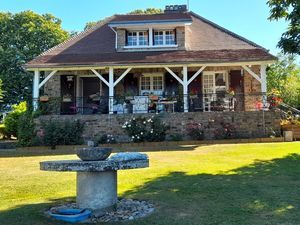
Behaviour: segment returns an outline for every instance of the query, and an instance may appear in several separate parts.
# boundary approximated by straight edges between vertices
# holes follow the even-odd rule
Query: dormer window
[[[128,49],[137,48],[135,49],[143,48],[154,48],[177,47],[176,38],[176,33],[175,29],[157,29],[150,27],[149,29],[145,30],[127,30],[126,33],[126,45],[123,47]]]
[[[143,47],[148,46],[148,31],[128,31],[127,34],[127,46],[138,46]]]
[[[176,44],[175,37],[175,30],[155,30],[154,33],[154,45],[164,46],[169,45],[174,45]]]

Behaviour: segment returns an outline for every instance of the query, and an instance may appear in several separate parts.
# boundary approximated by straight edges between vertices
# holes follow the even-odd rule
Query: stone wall
[[[170,126],[169,134],[182,134],[187,140],[187,125],[190,123],[202,123],[205,127],[205,139],[215,139],[215,130],[221,128],[221,123],[225,123],[230,124],[235,127],[237,136],[237,138],[251,138],[264,137],[273,135],[273,130],[276,134],[280,134],[281,127],[280,126],[280,115],[278,112],[266,111],[268,112],[256,111],[251,112],[217,112],[203,113],[199,112],[179,113],[172,113],[158,114],[162,121],[163,121]],[[38,128],[41,120],[47,120],[52,119],[64,121],[67,120],[80,120],[85,124],[84,133],[84,138],[89,139],[106,134],[111,134],[117,137],[118,141],[128,141],[128,138],[121,126],[128,120],[133,117],[143,116],[148,117],[155,116],[152,114],[134,115],[130,114],[116,115],[107,115],[103,114],[101,115],[60,115],[42,116],[35,120]]]
[[[258,102],[262,102],[262,95],[258,93],[261,93],[261,86],[260,82],[251,75],[246,71],[244,69],[244,90],[245,98],[244,103],[245,107],[245,111],[254,111],[258,109],[256,109],[256,105]],[[250,69],[259,76],[260,76],[260,66],[252,66]]]

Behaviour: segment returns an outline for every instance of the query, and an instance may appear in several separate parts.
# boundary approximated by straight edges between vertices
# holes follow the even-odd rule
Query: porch
[[[92,67],[58,68],[54,70],[46,69],[35,70],[34,83],[33,103],[35,109],[40,109],[48,114],[123,114],[177,112],[245,111],[267,110],[268,106],[266,96],[266,64],[243,63],[223,64],[218,64],[173,66],[167,65],[146,66]]]

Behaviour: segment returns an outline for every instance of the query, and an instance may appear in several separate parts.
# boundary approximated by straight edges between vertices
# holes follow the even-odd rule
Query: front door
[[[62,101],[61,106],[61,113],[64,114],[72,114],[76,113],[76,91],[75,76],[71,75],[62,75],[61,78],[61,97]]]

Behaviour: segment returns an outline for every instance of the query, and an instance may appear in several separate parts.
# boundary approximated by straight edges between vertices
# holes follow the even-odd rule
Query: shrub
[[[220,123],[221,127],[216,129],[214,132],[215,138],[218,139],[233,139],[237,137],[237,134],[236,129],[233,124],[227,123]]]
[[[22,114],[19,118],[18,123],[18,130],[17,134],[18,142],[18,146],[26,147],[31,146],[34,144],[35,136],[34,128],[35,130],[35,128],[33,120],[34,116],[33,112],[31,111],[26,111],[26,112]]]
[[[11,138],[11,136],[17,137],[18,128],[18,124],[20,116],[25,112],[26,112],[27,108],[26,102],[21,102],[20,104],[12,106],[13,110],[6,116],[4,120],[5,130],[6,134]]]
[[[7,139],[8,138],[8,134],[6,133],[5,126],[4,124],[0,124],[0,139]]]
[[[96,143],[99,145],[100,144],[113,144],[117,143],[117,142],[114,136],[109,134],[105,134],[96,139]]]
[[[72,145],[83,144],[83,140],[82,136],[84,125],[77,120],[78,121],[67,121],[63,122],[55,120],[51,120],[47,121],[43,121],[42,124],[42,128],[38,131],[36,135],[40,138],[40,143],[45,145],[47,146],[51,146],[52,149],[55,149],[56,145]]]
[[[187,133],[191,138],[193,140],[203,140],[204,138],[204,126],[200,123],[190,123],[188,124],[187,125]]]
[[[183,139],[183,138],[182,134],[176,133],[175,134],[171,134],[169,137],[169,140],[172,141],[182,141]]]
[[[128,121],[126,121],[122,128],[124,128],[131,139],[131,141],[136,142],[142,142],[147,141],[151,142],[160,141],[164,141],[166,137],[166,133],[169,128],[165,123],[161,122],[161,120],[157,117],[146,118],[144,117],[140,117],[136,118],[134,117]]]

